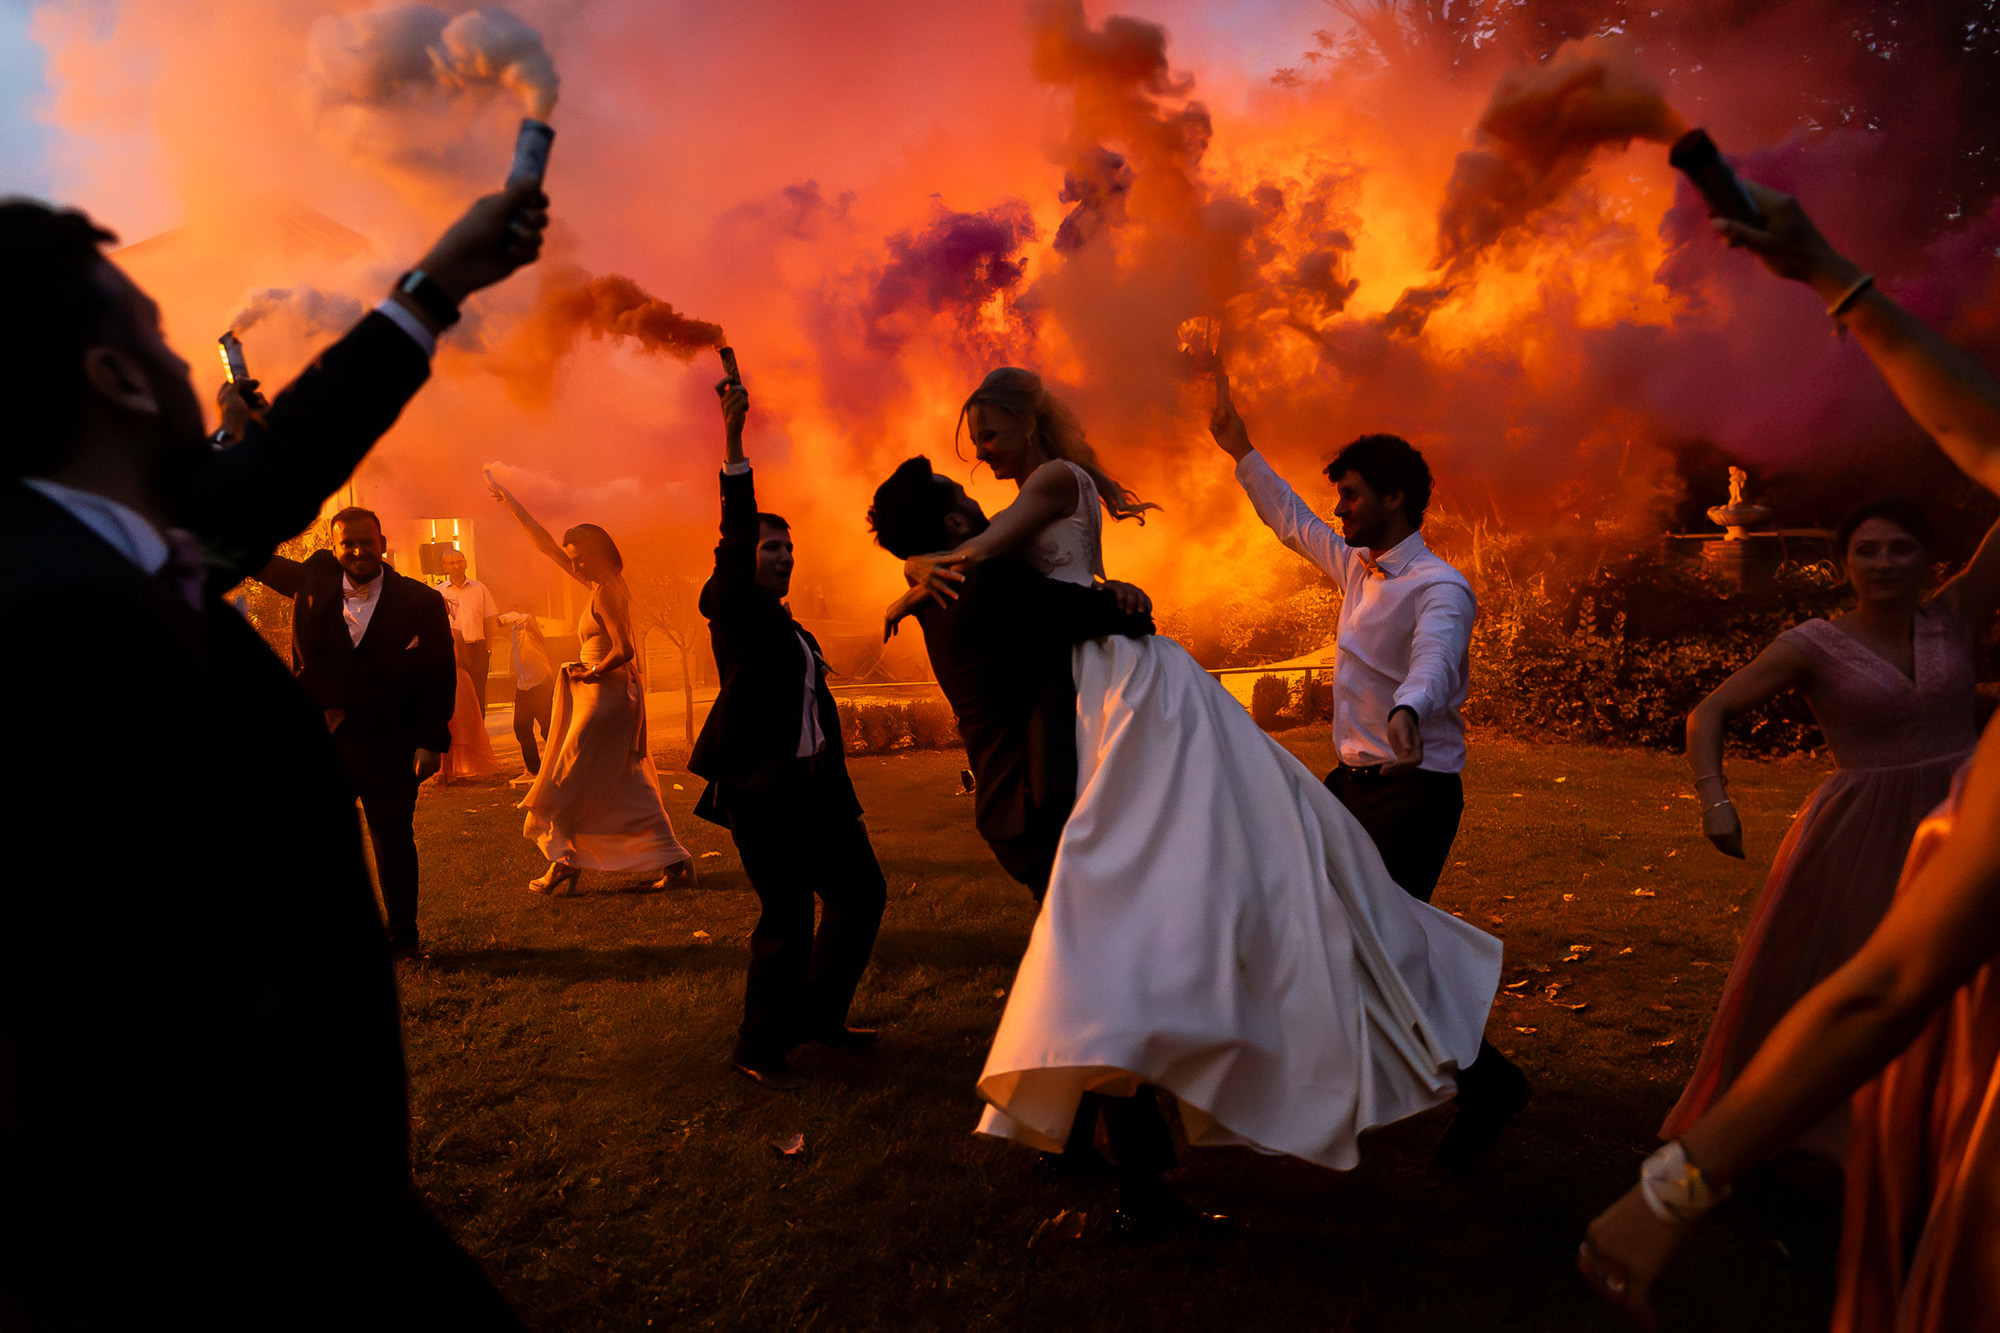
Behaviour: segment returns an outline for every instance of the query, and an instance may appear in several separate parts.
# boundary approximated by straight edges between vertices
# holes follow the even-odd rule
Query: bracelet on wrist
[[[1729,1187],[1715,1187],[1688,1157],[1682,1143],[1676,1139],[1646,1159],[1641,1168],[1640,1189],[1647,1206],[1661,1221],[1674,1225],[1685,1225],[1696,1221],[1729,1196]]]
[[[1840,319],[1869,288],[1875,285],[1874,274],[1864,274],[1827,307],[1827,315],[1836,321]]]
[[[1733,809],[1733,801],[1726,797],[1712,804],[1703,807],[1702,812],[1704,814],[1724,806],[1731,806]]]

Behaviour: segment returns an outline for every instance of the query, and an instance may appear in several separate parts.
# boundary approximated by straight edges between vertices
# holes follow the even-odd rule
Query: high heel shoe
[[[580,877],[580,868],[560,863],[551,863],[547,872],[542,876],[529,882],[527,886],[531,892],[551,896],[567,896],[574,893]]]
[[[693,859],[688,859],[673,864],[665,868],[652,887],[656,890],[661,890],[671,887],[693,888],[697,882],[697,875]]]

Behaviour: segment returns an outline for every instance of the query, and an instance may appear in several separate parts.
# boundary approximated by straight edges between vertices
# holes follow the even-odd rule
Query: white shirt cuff
[[[419,319],[392,297],[381,302],[375,309],[408,334],[418,345],[427,359],[433,358],[436,351],[436,340]]]
[[[732,476],[742,475],[751,471],[751,463],[746,459],[730,462],[725,462],[722,474]]]

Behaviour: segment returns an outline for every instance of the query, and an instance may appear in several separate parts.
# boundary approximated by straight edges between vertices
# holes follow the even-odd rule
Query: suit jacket
[[[725,825],[728,790],[774,792],[797,780],[808,645],[815,662],[815,697],[826,744],[813,777],[814,788],[840,812],[862,813],[844,762],[841,726],[817,640],[797,623],[780,597],[754,582],[759,529],[753,475],[723,473],[721,538],[715,550],[715,570],[701,592],[699,608],[710,624],[711,642],[720,675],[719,692],[690,755],[688,770],[710,781],[696,813]]]
[[[147,576],[56,504],[12,479],[0,481],[0,611],[11,640],[0,660],[0,695],[16,703],[0,740],[9,818],[28,835],[0,896],[0,1326],[10,1330],[143,1327],[175,1322],[233,1328],[269,1315],[273,1289],[352,1289],[358,1235],[411,1209],[404,1074],[394,980],[362,855],[353,803],[320,714],[253,629],[218,596],[315,513],[427,375],[427,360],[400,329],[372,314],[276,399],[264,427],[208,465],[189,508],[214,562],[200,614],[160,579]]]
[[[353,644],[343,614],[343,572],[333,552],[321,549],[302,562],[284,562],[264,575],[270,586],[293,599],[293,664],[305,693],[321,710],[342,710],[341,729],[353,728],[349,736],[404,754],[419,747],[444,753],[449,747],[458,669],[447,606],[437,590],[384,566],[378,600],[360,644]]]
[[[1077,772],[1075,741],[1076,693],[1070,658],[1073,643],[1110,634],[1140,637],[1155,632],[1150,615],[1125,615],[1109,591],[1050,579],[1016,558],[1001,558],[975,565],[949,607],[925,601],[914,614],[924,627],[926,648],[935,676],[955,712],[976,784],[975,819],[979,832],[990,842],[1027,838],[1053,845],[1075,801]]]

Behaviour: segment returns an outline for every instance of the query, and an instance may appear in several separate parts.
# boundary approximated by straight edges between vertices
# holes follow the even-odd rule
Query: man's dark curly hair
[[[35,476],[60,466],[75,446],[89,392],[83,360],[89,348],[119,338],[121,310],[101,279],[102,247],[117,237],[81,212],[22,198],[0,199],[0,355],[0,396],[12,417],[4,450],[7,476]]]
[[[1401,491],[1405,517],[1412,527],[1420,527],[1432,493],[1432,475],[1421,453],[1400,437],[1388,434],[1371,434],[1359,437],[1343,448],[1325,470],[1329,480],[1335,483],[1347,472],[1355,471],[1379,496]]]
[[[927,457],[917,456],[903,462],[877,489],[866,518],[879,544],[892,554],[904,558],[923,553],[948,549],[956,544],[944,525],[954,497],[935,474]]]

